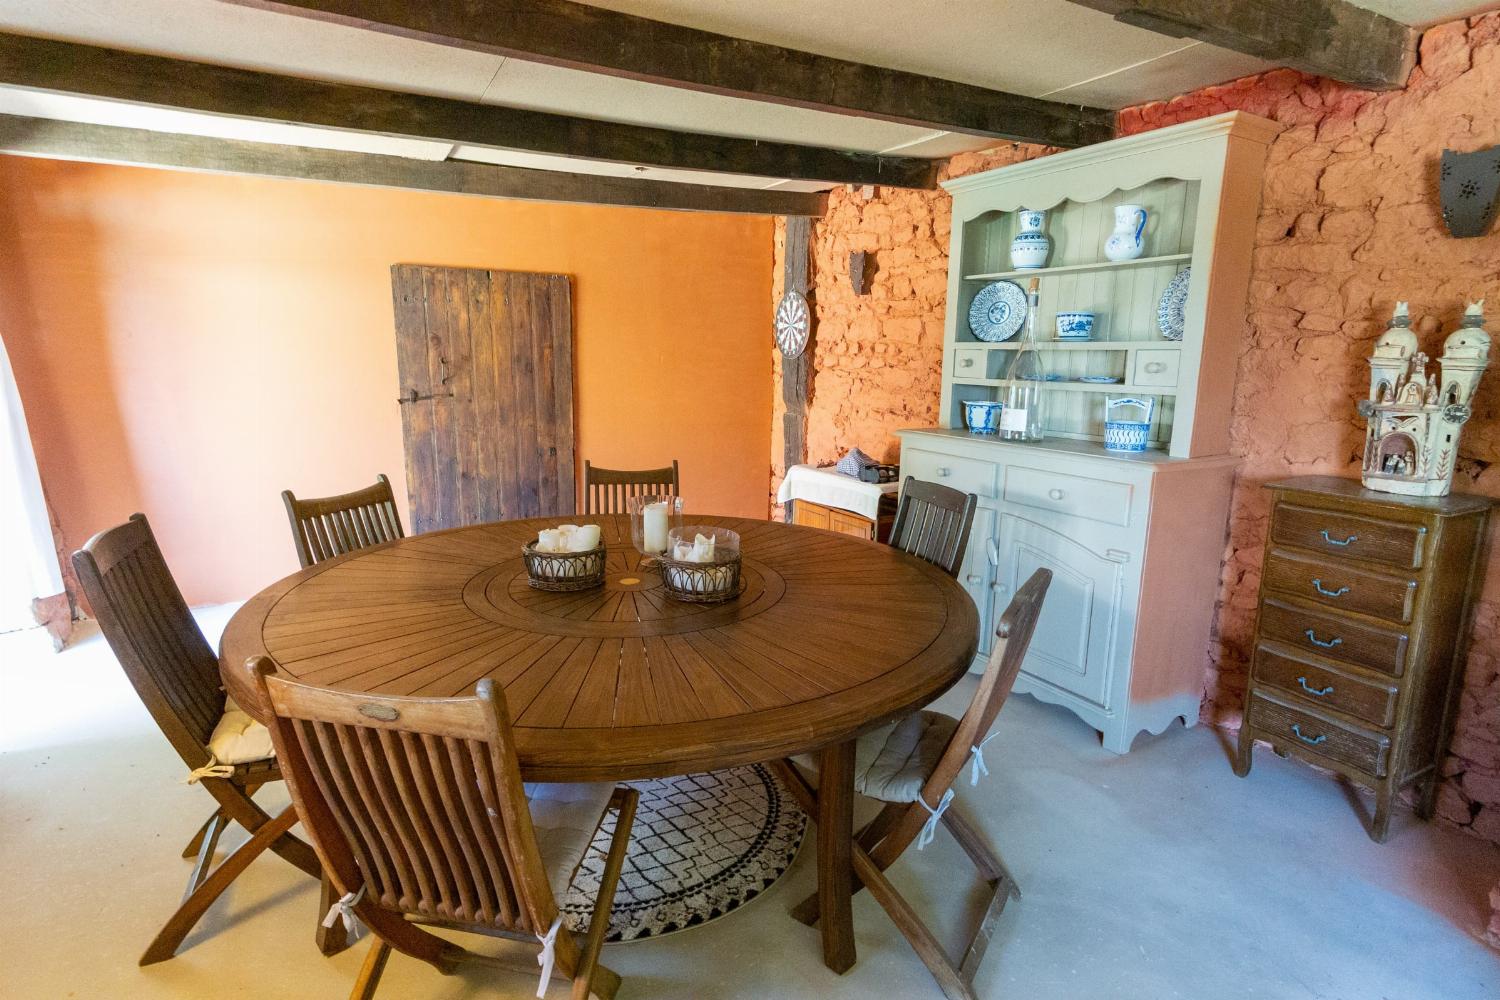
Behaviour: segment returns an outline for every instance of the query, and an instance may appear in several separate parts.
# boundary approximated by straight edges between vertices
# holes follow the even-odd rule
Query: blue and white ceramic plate
[[[980,341],[993,343],[1008,340],[1017,334],[1024,324],[1027,312],[1027,300],[1025,291],[1015,282],[1003,280],[985,286],[976,295],[971,304],[969,320],[972,333]]]
[[[1123,382],[1123,378],[1116,376],[1083,376],[1078,379],[1079,382],[1094,384],[1118,384]]]
[[[1159,330],[1165,339],[1173,341],[1181,341],[1184,335],[1185,325],[1185,310],[1189,287],[1191,268],[1185,268],[1170,281],[1159,302],[1157,318]]]

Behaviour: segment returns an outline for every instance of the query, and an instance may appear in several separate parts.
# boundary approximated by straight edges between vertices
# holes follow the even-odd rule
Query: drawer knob
[[[1301,730],[1300,724],[1294,723],[1291,727],[1292,732],[1295,737],[1305,743],[1311,745],[1317,745],[1324,742],[1328,739],[1326,734],[1321,734],[1315,737],[1310,737],[1303,734]]]
[[[1336,590],[1329,590],[1322,585],[1320,579],[1316,578],[1311,581],[1313,586],[1316,591],[1324,596],[1335,598],[1342,596],[1351,590],[1348,586],[1341,587]]]
[[[937,467],[936,471],[937,477],[944,478],[951,476],[951,470],[946,467]]]
[[[1329,640],[1319,640],[1314,629],[1308,628],[1304,633],[1308,640],[1315,645],[1325,648],[1333,648],[1341,645],[1343,640],[1339,637],[1335,637]]]
[[[1355,542],[1358,538],[1357,534],[1351,534],[1342,540],[1338,540],[1332,537],[1327,529],[1325,529],[1320,532],[1326,543],[1341,547],[1347,546]]]
[[[964,357],[959,362],[959,367],[966,368],[973,367],[974,363],[974,359],[970,357]]]
[[[1154,361],[1148,363],[1144,366],[1144,370],[1150,374],[1161,374],[1168,368],[1164,362]]]
[[[970,574],[965,577],[967,583],[971,585],[978,586],[982,581],[982,576],[975,574]]]
[[[1058,488],[1053,488],[1048,491],[1048,496],[1055,501],[1061,501],[1065,496],[1065,491]]]
[[[1300,676],[1297,679],[1300,686],[1305,692],[1316,697],[1324,697],[1334,692],[1334,687],[1330,685],[1320,689],[1315,689],[1308,684],[1306,677]]]

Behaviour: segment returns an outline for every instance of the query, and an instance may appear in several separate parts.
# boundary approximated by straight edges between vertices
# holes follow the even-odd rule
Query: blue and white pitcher
[[[1104,249],[1105,256],[1112,261],[1125,261],[1140,258],[1144,249],[1144,230],[1148,216],[1147,210],[1139,205],[1120,205],[1114,209],[1115,227],[1113,232],[1106,241]]]

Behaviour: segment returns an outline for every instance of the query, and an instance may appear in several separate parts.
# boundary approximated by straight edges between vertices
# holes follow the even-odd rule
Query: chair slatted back
[[[351,493],[323,498],[297,499],[289,489],[282,492],[299,560],[304,568],[345,553],[402,538],[404,534],[388,477],[381,473],[374,485]]]
[[[369,901],[397,913],[516,932],[545,932],[557,912],[543,866],[530,817],[503,697],[489,680],[481,681],[474,697],[431,699],[340,692],[305,686],[274,675],[274,664],[263,657],[246,665],[260,680],[262,701],[274,715],[271,735],[302,820],[326,857],[352,854]],[[357,891],[357,884],[345,884],[344,892]]]
[[[956,578],[963,563],[977,503],[977,496],[908,476],[904,481],[900,503],[890,532],[889,544],[938,566]]]
[[[168,568],[145,515],[135,514],[125,523],[98,533],[72,556],[73,564],[103,634],[145,706],[189,768],[202,767],[209,759],[206,744],[223,711],[225,702],[216,655],[198,627]]]
[[[1013,688],[1031,642],[1053,574],[1049,569],[1039,567],[1017,592],[1002,615],[997,627],[997,638],[974,696],[926,787],[933,795],[939,795],[948,788],[969,760],[971,749],[985,738]]]
[[[594,467],[587,459],[584,464],[585,503],[584,514],[628,514],[628,500],[635,496],[657,494],[680,496],[680,485],[678,461],[674,459],[670,467],[647,470],[617,470]]]

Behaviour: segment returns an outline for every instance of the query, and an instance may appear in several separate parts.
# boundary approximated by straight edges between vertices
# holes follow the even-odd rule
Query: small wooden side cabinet
[[[1249,773],[1254,742],[1263,739],[1281,756],[1292,754],[1375,790],[1376,804],[1368,833],[1377,843],[1386,840],[1393,798],[1406,787],[1417,786],[1416,813],[1426,820],[1432,814],[1440,771],[1457,709],[1473,602],[1478,593],[1491,499],[1456,494],[1438,498],[1405,497],[1366,490],[1356,481],[1330,477],[1304,477],[1268,484],[1274,499],[1263,570],[1253,660],[1235,770],[1241,777]]]
[[[896,499],[892,494],[881,498],[878,523],[853,512],[803,499],[789,501],[792,511],[790,520],[793,524],[826,529],[870,540],[884,540],[888,537],[896,506]]]

